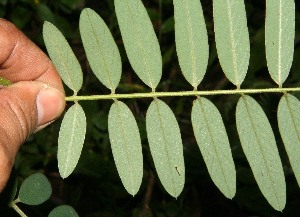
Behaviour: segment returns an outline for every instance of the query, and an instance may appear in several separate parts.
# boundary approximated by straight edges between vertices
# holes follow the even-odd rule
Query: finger
[[[0,75],[14,82],[21,81],[30,81],[34,80],[49,84],[49,85],[58,89],[63,92],[63,87],[59,76],[53,65],[47,56],[42,51],[19,30],[11,23],[3,19],[0,19],[0,45],[1,49],[0,56]]]
[[[39,126],[51,121],[60,115],[63,110],[65,105],[64,96],[61,92],[54,88],[52,88],[41,82],[37,82],[33,81],[29,82],[19,82],[10,86],[0,89],[0,132],[1,130],[0,139],[0,193],[9,178],[10,171],[13,165],[14,160],[19,147],[32,132]]]

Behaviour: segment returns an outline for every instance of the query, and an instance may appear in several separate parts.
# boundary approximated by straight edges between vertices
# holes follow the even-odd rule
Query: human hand
[[[61,114],[65,105],[64,92],[61,80],[55,68],[47,56],[32,42],[20,31],[12,24],[4,19],[0,19],[0,76],[12,81],[14,84],[0,89],[0,192],[2,191],[9,177],[11,169],[13,165],[16,154],[20,146],[30,134],[44,127]]]

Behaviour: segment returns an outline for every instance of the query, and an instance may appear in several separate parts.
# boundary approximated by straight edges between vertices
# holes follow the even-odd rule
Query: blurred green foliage
[[[21,148],[15,163],[15,168],[18,179],[22,179],[37,171],[42,172],[50,179],[54,193],[49,202],[41,206],[31,207],[24,205],[23,210],[30,216],[45,216],[54,207],[61,204],[68,204],[74,207],[80,216],[95,217],[139,216],[168,217],[179,216],[183,217],[218,216],[242,217],[251,216],[299,216],[300,198],[300,191],[290,166],[278,132],[276,116],[279,94],[262,94],[254,96],[264,109],[275,133],[285,172],[287,185],[287,204],[285,210],[281,213],[274,211],[268,204],[260,192],[241,148],[235,127],[235,109],[238,96],[216,96],[208,98],[219,108],[226,125],[237,170],[237,194],[233,200],[226,199],[213,184],[210,178],[192,132],[190,117],[192,97],[168,98],[162,99],[169,104],[175,113],[180,126],[184,145],[184,153],[186,168],[186,182],[183,192],[177,200],[170,197],[162,187],[157,177],[147,142],[145,126],[145,112],[150,103],[150,99],[124,100],[134,113],[140,129],[144,156],[144,174],[142,186],[135,198],[126,192],[117,173],[111,151],[107,130],[107,117],[111,101],[87,102],[82,104],[87,116],[87,134],[81,158],[75,172],[69,178],[62,180],[58,173],[56,156],[58,132],[61,120],[57,121],[46,129],[30,137]],[[123,63],[123,71],[121,83],[116,92],[121,93],[144,92],[149,91],[136,76],[128,63],[114,11],[113,0],[0,0],[0,16],[10,20],[43,49],[42,25],[45,20],[56,25],[68,39],[80,62],[84,72],[84,87],[79,95],[103,94],[110,93],[92,74],[83,50],[78,29],[80,11],[86,7],[91,7],[103,18],[109,27],[119,47]],[[175,91],[192,90],[191,86],[184,80],[179,68],[174,41],[174,24],[172,0],[143,0],[151,19],[160,42],[163,59],[163,77],[157,89],[159,91]],[[260,88],[275,87],[275,83],[271,80],[266,67],[264,41],[265,0],[245,0],[251,44],[251,56],[249,70],[242,88]],[[201,0],[208,31],[210,47],[209,64],[206,75],[199,89],[208,90],[233,88],[224,75],[218,61],[214,42],[212,6],[212,0]],[[289,78],[284,86],[289,87],[300,86],[300,2],[295,0],[297,7],[295,49],[294,61]],[[1,202],[0,209],[1,216],[15,216],[17,215]]]

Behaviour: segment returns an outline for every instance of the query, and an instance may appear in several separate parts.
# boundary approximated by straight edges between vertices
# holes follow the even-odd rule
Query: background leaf
[[[50,198],[52,191],[51,185],[46,176],[40,173],[37,173],[30,176],[24,180],[20,188],[19,195],[18,197],[20,201],[21,202],[28,205],[37,205],[41,204]]]
[[[146,127],[150,149],[157,172],[160,180],[162,184],[168,193],[174,197],[178,197],[182,190],[184,186],[185,176],[185,170],[183,154],[183,148],[181,136],[179,127],[174,114],[167,104],[162,101],[156,98],[150,105],[147,112],[146,119]]]
[[[284,209],[286,201],[286,185],[282,166],[273,132],[270,124],[264,112],[259,104],[249,96],[243,95],[238,102],[236,110],[236,118],[237,128],[241,143],[243,149],[252,170],[255,178],[262,193],[273,208],[281,212]]]
[[[114,92],[120,82],[122,66],[120,54],[117,46],[113,38],[109,29],[105,23],[99,15],[91,9],[87,8],[81,12],[80,21],[80,32],[86,54],[90,65],[94,73],[97,77],[103,84]]]
[[[223,70],[227,78],[235,85],[239,88],[243,81],[246,75],[248,67],[250,55],[250,46],[245,7],[244,0],[213,0],[214,20],[214,27],[216,44],[219,60]]]
[[[79,216],[75,210],[70,206],[66,205],[63,205],[59,206],[55,208],[49,213],[48,217],[79,217]]]
[[[193,128],[196,139],[201,152],[207,167],[210,175],[212,179],[215,184],[226,197],[232,199],[236,192],[236,173],[229,142],[225,127],[221,116],[219,112],[212,102],[202,97],[194,101],[191,115]]]
[[[299,186],[300,186],[300,166],[299,168],[300,162],[300,119],[299,115],[300,107],[300,103],[297,98],[290,94],[285,94],[281,99],[279,103],[278,110],[278,124],[281,136],[291,164]]]
[[[66,178],[72,173],[76,166],[80,157],[85,137],[86,131],[86,119],[85,114],[81,106],[76,102],[66,113],[63,119],[59,133],[58,144],[58,152],[57,154],[59,171],[62,178]]]
[[[265,33],[266,53],[268,68],[271,76],[274,81],[281,87],[288,76],[292,64],[294,51],[295,27],[295,4],[294,0],[266,0],[266,16]]]
[[[69,88],[73,90],[75,94],[80,90],[82,85],[83,79],[81,67],[77,59],[68,43],[60,31],[52,24],[48,22],[45,22],[43,28],[43,35],[46,47],[50,57],[64,82]]]
[[[209,54],[208,39],[206,27],[201,4],[199,0],[174,0],[173,2],[174,6],[175,32],[176,48],[180,66],[184,76],[189,83],[196,89],[199,84],[202,80],[204,76],[207,67]]]
[[[117,18],[121,32],[123,41],[126,51],[127,55],[132,67],[142,81],[154,90],[158,84],[161,78],[162,74],[162,59],[159,44],[150,19],[144,6],[141,0],[115,0],[115,7]]]
[[[140,187],[142,181],[143,173],[143,158],[142,153],[141,140],[138,127],[135,119],[132,113],[128,107],[123,103],[117,100],[111,107],[109,112],[108,121],[108,128],[111,145],[114,158],[117,169],[120,177],[124,186],[129,193],[134,196],[138,191]]]

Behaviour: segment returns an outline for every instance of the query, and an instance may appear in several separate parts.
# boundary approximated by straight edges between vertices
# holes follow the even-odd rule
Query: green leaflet
[[[23,203],[29,205],[37,205],[41,204],[50,198],[52,191],[51,185],[46,176],[40,173],[37,173],[30,176],[24,180],[20,188],[19,193],[18,199]]]
[[[87,8],[82,11],[80,18],[80,32],[86,54],[90,65],[94,73],[101,82],[114,93],[115,90],[120,82],[122,66],[120,54],[117,46],[109,29],[105,23],[99,15],[91,9]]]
[[[9,80],[5,78],[1,77],[0,78],[0,87],[3,86],[7,86],[11,84],[13,83]]]
[[[213,103],[206,99],[202,97],[194,101],[191,117],[192,121],[192,125],[197,142],[206,164],[210,175],[213,181],[223,194],[228,198],[232,199],[236,192],[236,172],[228,138],[224,124],[221,115]]]
[[[299,168],[300,162],[300,119],[299,115],[300,107],[300,103],[297,98],[290,94],[285,94],[281,99],[279,103],[278,110],[278,124],[281,136],[291,164],[299,186],[300,186],[300,166]]]
[[[245,5],[243,0],[213,0],[214,20],[214,27],[216,44],[219,60],[223,70],[227,78],[235,85],[239,88],[243,81],[246,75],[248,67],[250,55],[250,47],[249,36],[246,17]]]
[[[161,78],[162,74],[162,59],[159,44],[151,22],[146,10],[141,0],[115,0],[115,8],[118,21],[127,55],[132,67],[142,81],[154,90],[158,84]]]
[[[176,48],[177,52],[180,66],[184,76],[189,83],[196,89],[199,84],[202,80],[204,76],[207,67],[209,54],[208,39],[206,27],[201,4],[199,0],[173,0],[174,7],[175,29]]]
[[[136,121],[130,109],[124,103],[120,101],[116,101],[111,107],[109,112],[108,121],[108,128],[111,145],[114,158],[119,175],[125,188],[130,194],[134,196],[138,191],[140,187],[142,181],[143,171],[143,160],[141,142],[139,131]]]
[[[288,76],[292,64],[293,58],[294,49],[295,27],[295,4],[294,0],[266,0],[266,18],[265,35],[266,53],[268,68],[271,76],[274,81],[280,86],[282,85]]]
[[[43,35],[46,47],[50,57],[64,82],[69,88],[73,90],[75,95],[81,89],[83,78],[81,67],[77,59],[68,43],[60,31],[52,24],[46,21],[43,26]]]
[[[48,217],[79,217],[79,216],[75,210],[70,206],[66,205],[63,205],[59,206],[55,208],[49,213]]]
[[[279,155],[274,135],[270,124],[264,112],[259,104],[254,99],[249,96],[243,95],[238,102],[236,110],[236,120],[237,128],[241,143],[243,149],[252,170],[255,178],[262,193],[273,208],[279,211],[284,209],[286,201],[286,187],[282,164]]]
[[[72,173],[76,166],[80,157],[85,137],[86,131],[86,119],[85,114],[81,106],[76,102],[66,113],[63,119],[60,129],[58,141],[58,155],[57,153],[59,171],[62,178],[66,178]]]
[[[162,101],[158,99],[154,99],[154,101],[150,105],[147,112],[146,119],[146,127],[150,149],[157,172],[160,180],[162,184],[168,193],[174,197],[178,197],[182,190],[184,186],[185,178],[185,170],[183,154],[183,146],[179,127],[174,114],[167,104]]]

